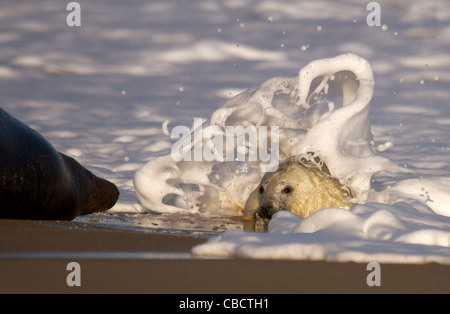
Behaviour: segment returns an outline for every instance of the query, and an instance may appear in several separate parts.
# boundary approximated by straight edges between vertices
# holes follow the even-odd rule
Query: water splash
[[[373,144],[369,118],[369,109],[374,87],[373,73],[370,64],[364,59],[354,54],[345,54],[332,58],[322,59],[311,62],[300,70],[298,77],[275,77],[234,97],[213,113],[210,118],[199,124],[194,124],[185,140],[190,144],[187,154],[194,157],[196,147],[204,150],[211,142],[211,138],[193,136],[201,128],[213,127],[223,130],[230,126],[278,127],[276,135],[279,144],[276,159],[282,161],[293,155],[300,155],[313,152],[327,164],[331,174],[349,185],[361,203],[366,200],[370,190],[370,180],[373,174],[383,170],[396,167],[391,161],[376,154]],[[247,197],[259,182],[266,170],[267,163],[259,157],[252,161],[247,154],[245,160],[231,159],[224,155],[214,160],[179,159],[176,162],[171,154],[150,161],[135,174],[134,184],[137,195],[142,205],[149,210],[159,212],[176,212],[235,215],[242,212]],[[242,145],[234,142],[233,151],[237,152],[243,149],[248,152],[251,148],[249,137]],[[214,136],[221,137],[221,142],[225,143],[230,135],[225,132],[217,132]],[[272,143],[272,134],[268,131],[266,143]],[[275,147],[267,147],[268,151],[273,151]],[[260,139],[258,146],[263,145]]]

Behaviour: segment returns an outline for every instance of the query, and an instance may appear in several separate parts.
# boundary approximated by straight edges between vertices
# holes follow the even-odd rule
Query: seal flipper
[[[259,197],[259,191],[260,185],[258,185],[255,189],[249,196],[245,204],[244,214],[244,218],[247,218],[254,219],[257,212],[260,204]]]

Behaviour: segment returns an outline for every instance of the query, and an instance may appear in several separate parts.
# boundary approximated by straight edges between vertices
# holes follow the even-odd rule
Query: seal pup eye
[[[261,195],[264,191],[264,188],[261,186],[260,185],[259,192]]]
[[[293,190],[293,188],[289,186],[286,186],[282,191],[282,193],[286,194],[290,194]]]

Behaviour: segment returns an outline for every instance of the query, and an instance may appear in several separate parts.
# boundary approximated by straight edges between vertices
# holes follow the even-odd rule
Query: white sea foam
[[[354,54],[344,54],[337,57],[313,61],[301,69],[298,77],[290,78],[275,77],[254,88],[239,94],[213,113],[211,117],[203,123],[206,128],[212,127],[224,130],[230,126],[277,127],[277,146],[275,152],[280,151],[275,164],[272,159],[270,164],[277,166],[278,160],[283,160],[293,155],[306,155],[309,151],[317,154],[327,164],[331,174],[350,185],[356,198],[363,202],[367,200],[370,190],[370,180],[373,174],[383,170],[393,170],[397,168],[393,163],[375,153],[369,121],[369,107],[373,92],[374,80],[370,64],[364,59]],[[196,119],[191,133],[192,137],[187,137],[190,151],[187,151],[188,159],[182,159],[172,154],[152,160],[136,173],[134,180],[135,190],[143,206],[153,211],[168,212],[209,212],[233,210],[241,212],[251,190],[259,181],[268,168],[261,157],[255,161],[249,153],[246,160],[236,158],[240,148],[236,142],[230,159],[228,148],[220,157],[228,162],[218,160],[210,161],[203,160],[192,162],[191,153],[195,158],[200,145],[200,152],[212,143],[197,135],[203,126],[200,119]],[[273,151],[273,132],[269,132],[267,137]],[[249,138],[245,144],[248,151],[253,151],[252,142]],[[223,137],[221,144],[228,140],[228,134],[218,134]],[[264,141],[260,138],[258,144],[260,148]]]
[[[211,239],[206,243],[193,248],[192,254],[202,256],[254,258],[259,259],[278,259],[323,260],[341,262],[367,262],[376,261],[382,263],[426,263],[433,262],[445,264],[450,264],[450,221],[447,217],[438,215],[420,203],[413,204],[399,203],[392,205],[377,203],[370,203],[362,205],[357,205],[349,211],[337,208],[328,208],[320,210],[304,219],[286,211],[282,211],[275,214],[270,223],[268,233],[251,233],[240,230],[230,230],[217,237]]]

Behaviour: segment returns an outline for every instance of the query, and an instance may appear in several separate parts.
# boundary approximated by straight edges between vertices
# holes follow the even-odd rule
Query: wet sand
[[[307,261],[224,259],[203,259],[190,256],[191,247],[206,242],[207,237],[123,231],[113,228],[69,222],[0,220],[0,293],[150,293],[179,294],[261,294],[334,293],[450,293],[450,266],[435,264],[409,265],[381,264],[381,286],[369,287],[365,281],[369,273],[365,263],[338,263]],[[68,286],[66,280],[73,270],[66,268],[69,262],[77,262],[80,266],[80,286]]]

